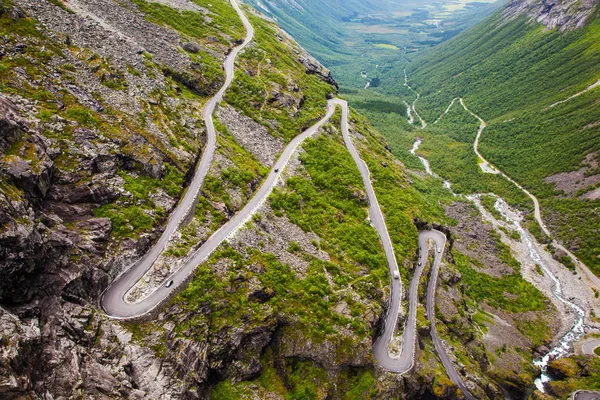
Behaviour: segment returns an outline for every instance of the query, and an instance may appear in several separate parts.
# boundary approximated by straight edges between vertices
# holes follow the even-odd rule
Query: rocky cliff
[[[509,18],[515,18],[521,15],[525,15],[543,24],[549,29],[559,28],[562,31],[570,31],[584,26],[589,19],[597,17],[597,0],[517,0],[511,2],[504,11],[504,15]]]
[[[145,252],[186,186],[205,141],[204,126],[198,115],[204,101],[224,83],[220,64],[233,45],[244,35],[241,23],[228,2],[163,1],[155,4],[142,1],[4,1],[0,2],[0,148],[0,274],[1,333],[2,349],[0,398],[81,396],[86,398],[123,397],[168,398],[177,392],[183,376],[189,376],[206,350],[178,339],[172,344],[177,357],[161,356],[132,339],[132,330],[107,320],[94,305],[111,278]],[[261,66],[248,54],[245,60],[247,70],[258,67],[273,80],[263,88],[267,99],[293,98],[295,102],[271,101],[262,108],[266,114],[283,113],[280,124],[305,116],[307,122],[324,112],[326,94],[335,90],[330,74],[277,27],[265,21],[273,33],[272,63]],[[205,211],[224,221],[235,207],[214,196]],[[227,184],[221,169],[230,173],[244,167],[221,157],[226,166],[213,169],[214,180]],[[255,44],[254,49],[264,62],[264,50]],[[255,183],[244,188],[245,196],[251,196]],[[287,65],[276,64],[283,57]],[[275,127],[276,118],[268,117]]]
[[[434,355],[427,321],[419,307],[419,346],[414,370],[400,377],[378,368],[370,351],[389,297],[387,264],[377,234],[369,222],[366,194],[357,168],[342,142],[339,113],[296,153],[271,196],[243,229],[217,249],[178,296],[144,321],[125,322],[108,319],[98,305],[102,291],[123,270],[145,254],[187,186],[207,138],[200,110],[225,81],[221,62],[245,33],[237,15],[226,0],[0,0],[0,274],[0,398],[172,399],[291,398],[461,398]],[[127,296],[141,297],[158,285],[252,197],[286,143],[323,116],[327,100],[338,88],[329,72],[272,22],[249,8],[244,8],[257,34],[236,61],[236,77],[215,114],[218,148],[195,208],[149,272]],[[473,211],[460,204],[444,209],[450,202],[437,183],[407,169],[393,157],[385,140],[365,119],[352,111],[349,128],[368,166],[388,224],[405,285],[410,280],[417,248],[417,221],[465,225],[475,236],[456,235],[456,247],[471,256],[442,274],[439,329],[471,387],[484,397],[499,397],[503,388],[530,384],[533,371],[528,364],[507,378],[496,370],[528,360],[537,344],[525,333],[504,326],[504,319],[518,325],[521,319],[491,302],[484,312],[473,312],[477,299],[460,277],[474,265],[498,280],[517,269],[488,228],[472,222]],[[506,331],[519,339],[518,349],[507,349]],[[547,319],[553,311],[543,307],[530,318]],[[502,328],[492,329],[491,315],[504,318]],[[468,240],[490,252],[484,257]],[[477,336],[489,328],[492,335]]]

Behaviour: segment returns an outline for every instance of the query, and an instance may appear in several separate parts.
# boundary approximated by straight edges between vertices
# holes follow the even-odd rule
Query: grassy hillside
[[[600,109],[596,106],[600,98],[600,89],[591,90],[571,100],[550,106],[588,88],[600,79],[600,22],[597,9],[584,28],[564,33],[527,21],[524,16],[508,22],[499,13],[476,27],[427,52],[413,56],[406,68],[411,86],[422,95],[416,107],[425,120],[431,123],[443,112],[453,98],[463,97],[468,107],[488,122],[479,147],[484,156],[540,198],[543,214],[552,231],[568,244],[590,267],[600,274],[600,242],[597,234],[600,218],[597,195],[598,177],[597,161],[600,148]],[[461,157],[447,157],[462,145],[441,142],[442,138],[436,138],[428,144],[424,143],[423,152],[432,146],[432,165],[440,167],[443,176],[444,164],[456,164]],[[385,90],[391,94],[410,96],[405,87],[402,68],[397,68],[383,79]],[[471,127],[472,134],[464,144],[467,152],[474,138],[476,127]],[[451,153],[440,150],[437,156],[435,151],[440,145]],[[462,138],[454,137],[453,142],[463,142]]]

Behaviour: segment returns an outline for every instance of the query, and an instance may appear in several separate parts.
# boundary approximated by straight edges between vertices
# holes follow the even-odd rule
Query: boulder
[[[16,186],[22,189],[26,192],[36,197],[44,198],[50,187],[53,171],[53,164],[45,154],[41,160],[26,160],[18,156],[10,156],[2,166],[2,173],[10,178]]]
[[[200,50],[200,48],[198,44],[194,42],[186,42],[182,44],[182,48],[186,51],[190,53],[197,54]]]
[[[106,204],[120,198],[122,185],[118,181],[123,179],[117,176],[110,177],[105,174],[97,174],[91,180],[69,184],[58,185],[54,185],[47,196],[52,200],[58,202],[63,202],[69,204],[87,203]]]

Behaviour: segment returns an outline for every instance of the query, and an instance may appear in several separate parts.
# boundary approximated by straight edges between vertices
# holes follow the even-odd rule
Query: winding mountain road
[[[224,94],[234,79],[234,68],[235,60],[239,52],[248,45],[254,36],[254,29],[242,11],[236,0],[230,0],[232,5],[240,17],[246,30],[246,37],[243,43],[233,49],[226,58],[223,66],[226,76],[224,84],[215,96],[205,104],[202,114],[206,127],[208,137],[206,145],[191,182],[185,194],[172,213],[162,234],[158,240],[153,246],[139,261],[123,272],[103,294],[100,303],[108,315],[117,318],[126,318],[142,315],[151,310],[166,297],[173,290],[162,287],[158,289],[150,296],[143,301],[133,304],[125,302],[124,297],[127,292],[152,266],[183,221],[187,217],[194,207],[198,196],[213,159],[216,148],[216,134],[212,116],[217,105],[222,101]],[[170,279],[178,278],[184,267],[175,274]],[[176,285],[181,282],[174,281]]]
[[[101,300],[102,307],[110,317],[117,319],[130,319],[148,314],[184,287],[199,265],[207,259],[219,246],[244,225],[266,200],[279,180],[283,170],[298,147],[303,141],[312,136],[331,118],[338,105],[342,111],[341,129],[345,144],[359,170],[366,190],[369,203],[369,216],[372,224],[377,231],[383,246],[391,276],[399,274],[398,266],[390,236],[372,184],[368,167],[355,148],[348,127],[349,109],[346,101],[338,99],[329,100],[326,115],[313,126],[292,140],[286,147],[259,189],[243,209],[217,231],[191,255],[184,265],[167,278],[164,282],[173,281],[172,286],[161,285],[148,296],[138,302],[127,302],[126,295],[151,267],[163,250],[173,234],[193,209],[194,205],[210,166],[216,147],[216,134],[212,118],[215,108],[222,100],[224,94],[234,78],[234,65],[236,56],[253,38],[254,30],[235,0],[230,0],[247,30],[247,38],[229,54],[224,63],[226,79],[220,91],[208,101],[202,113],[207,127],[208,141],[191,183],[185,195],[173,212],[161,237],[145,256],[121,274],[103,294]],[[384,332],[374,343],[373,350],[375,359],[388,371],[402,373],[409,371],[414,366],[416,336],[416,315],[419,282],[428,254],[425,250],[420,256],[421,261],[412,279],[409,294],[409,314],[403,334],[403,347],[401,356],[397,359],[391,358],[388,352],[388,346],[396,326],[402,295],[402,283],[400,279],[392,279],[390,305],[386,317]],[[432,328],[434,344],[450,377],[471,400],[470,395],[452,364],[439,339],[432,318]],[[427,239],[435,240],[437,249],[445,248],[445,236],[438,231],[427,231],[419,234],[419,244],[422,249],[427,247]],[[428,309],[432,310],[438,270],[442,255],[441,250],[436,253],[432,277],[429,285],[427,301]]]
[[[594,349],[600,348],[600,339],[591,339],[593,340],[589,340],[582,345],[582,350],[583,354],[597,356],[594,351],[596,350]]]
[[[554,247],[563,251],[569,256],[584,275],[600,290],[600,279],[582,262],[570,251],[555,239],[544,223],[541,214],[541,209],[537,197],[491,163],[479,152],[479,145],[481,136],[487,124],[483,119],[468,108],[461,97],[460,102],[464,109],[480,121],[480,124],[474,144],[473,148],[480,161],[480,166],[483,172],[488,173],[499,174],[515,185],[529,197],[534,202],[534,217],[538,224],[546,235],[552,239],[552,243]]]
[[[600,400],[600,392],[597,391],[579,390],[572,395],[572,399],[575,400]]]
[[[327,115],[313,126],[292,140],[286,147],[272,170],[256,193],[243,209],[211,236],[188,260],[184,265],[164,281],[174,280],[174,284],[168,288],[162,285],[144,299],[134,303],[130,303],[125,300],[125,295],[142,277],[151,266],[151,262],[144,265],[138,264],[117,279],[105,292],[102,301],[102,305],[108,315],[112,317],[124,319],[138,317],[148,313],[157,307],[173,293],[184,287],[187,279],[191,277],[198,266],[207,259],[218,247],[222,242],[226,240],[248,221],[251,217],[266,200],[276,185],[283,170],[298,147],[304,140],[318,132],[319,128],[330,119],[335,110],[336,100],[332,100],[328,102]]]
[[[427,314],[430,320],[431,337],[437,353],[450,379],[462,392],[465,398],[469,400],[477,400],[467,388],[451,360],[437,332],[435,321],[435,296],[438,276],[443,253],[436,250],[436,256],[432,267],[426,295],[426,306]],[[425,248],[425,243],[421,243],[428,239],[433,240],[436,244],[436,249],[444,249],[446,242],[446,236],[441,232],[433,230],[431,231],[425,231],[420,233],[419,238],[421,249]],[[422,260],[423,254],[420,255]],[[421,253],[427,253],[423,251]]]
[[[399,358],[390,357],[388,347],[397,325],[397,321],[402,295],[402,289],[400,280],[393,279],[390,300],[390,305],[386,315],[383,331],[373,344],[373,355],[380,366],[389,371],[402,374],[410,371],[414,365],[416,344],[416,322],[419,285],[423,271],[428,259],[428,241],[433,241],[435,245],[435,258],[431,269],[426,298],[426,309],[431,328],[431,337],[435,348],[450,379],[463,393],[467,400],[477,400],[470,393],[452,362],[437,333],[435,321],[435,296],[440,266],[443,256],[446,243],[446,237],[442,232],[435,230],[419,232],[419,261],[410,283],[408,299],[409,301],[408,312],[402,336],[402,348]]]
[[[373,345],[373,353],[374,357],[381,367],[389,371],[403,374],[411,370],[414,364],[416,343],[416,320],[418,300],[418,292],[420,279],[428,258],[428,251],[420,251],[419,262],[411,280],[409,290],[409,301],[408,312],[402,336],[402,347],[400,356],[394,359],[389,353],[388,347],[397,326],[397,319],[400,308],[402,296],[402,284],[400,279],[392,279],[390,299],[383,330]],[[427,249],[427,238],[436,240],[436,246],[445,246],[445,238],[442,242],[434,231],[424,231],[419,234],[419,249]],[[436,263],[441,262],[441,257],[436,257]]]

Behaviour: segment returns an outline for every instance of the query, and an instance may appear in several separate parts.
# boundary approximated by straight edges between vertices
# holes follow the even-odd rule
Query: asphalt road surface
[[[121,276],[107,289],[102,299],[102,305],[106,313],[112,317],[125,319],[141,316],[148,313],[158,306],[174,292],[183,289],[189,277],[193,274],[197,267],[209,257],[223,241],[227,239],[246,223],[264,202],[275,187],[284,168],[299,145],[307,138],[314,135],[324,123],[328,121],[334,112],[336,104],[333,100],[329,102],[326,116],[316,124],[295,138],[287,145],[274,167],[264,181],[262,185],[252,198],[243,209],[211,236],[191,257],[184,265],[164,281],[174,280],[174,284],[168,288],[162,285],[141,301],[130,303],[125,300],[126,294],[142,277],[153,264],[149,261],[145,264],[138,264]]]
[[[576,392],[573,395],[573,399],[576,400],[599,400],[600,398],[600,392],[594,391],[581,390]]]
[[[414,364],[416,343],[416,317],[418,301],[418,291],[420,279],[428,258],[427,243],[429,239],[435,243],[435,256],[427,291],[426,304],[427,314],[430,320],[432,341],[443,365],[452,381],[463,393],[468,400],[475,400],[468,390],[453,364],[438,335],[435,325],[435,292],[440,265],[446,243],[446,238],[444,234],[435,230],[423,231],[419,233],[419,262],[411,280],[408,297],[409,301],[409,307],[402,337],[402,348],[399,358],[394,358],[389,355],[388,346],[397,324],[397,316],[399,311],[402,287],[399,280],[392,279],[392,290],[390,300],[390,306],[386,315],[383,331],[374,343],[373,350],[374,357],[381,367],[389,371],[402,374],[411,370]],[[393,276],[393,270],[390,265],[390,270]]]
[[[147,297],[139,302],[130,303],[125,300],[126,293],[136,284],[152,265],[164,246],[159,243],[139,262],[119,277],[105,292],[102,298],[102,304],[108,315],[118,318],[131,318],[143,315],[151,311],[179,287],[210,254],[225,240],[247,221],[252,215],[264,202],[276,184],[282,171],[297,148],[305,139],[315,134],[324,123],[328,121],[333,114],[336,106],[340,106],[342,110],[342,131],[345,143],[359,169],[365,185],[370,205],[369,214],[372,223],[378,232],[382,241],[391,273],[397,272],[398,268],[392,245],[386,225],[371,183],[369,170],[358,154],[349,135],[348,124],[348,107],[346,102],[338,99],[329,100],[327,113],[324,118],[312,127],[295,138],[284,150],[273,169],[257,192],[244,208],[233,218],[210,237],[192,256],[182,267],[164,281],[174,280],[174,284],[168,288],[162,285]],[[401,289],[401,280],[393,280],[393,290],[400,299]],[[186,213],[178,214],[179,221],[185,217]],[[172,216],[170,222],[178,222]],[[396,311],[394,320],[398,317]],[[156,256],[151,256],[156,251]]]
[[[216,146],[216,134],[212,118],[215,108],[221,101],[234,76],[234,65],[236,56],[253,38],[254,30],[235,0],[230,0],[247,29],[246,39],[229,54],[224,63],[226,81],[220,91],[208,101],[203,111],[203,116],[207,127],[208,141],[191,183],[185,195],[171,215],[164,232],[149,252],[139,261],[121,274],[103,294],[101,303],[108,316],[119,319],[128,319],[145,315],[161,305],[163,301],[183,288],[198,266],[208,258],[222,242],[226,240],[245,224],[265,201],[276,185],[283,170],[298,147],[304,140],[318,132],[321,126],[329,120],[338,105],[342,110],[342,134],[346,145],[360,172],[369,199],[369,216],[372,224],[379,234],[392,276],[399,272],[391,240],[371,182],[369,169],[356,150],[349,133],[348,124],[349,109],[345,101],[337,99],[329,101],[325,117],[291,141],[286,147],[262,185],[245,207],[206,241],[190,258],[184,265],[165,280],[175,282],[169,287],[162,285],[144,299],[133,303],[125,301],[126,294],[144,275],[152,266],[182,222],[193,208],[213,158]],[[387,370],[400,373],[409,371],[414,363],[416,332],[416,313],[419,280],[426,262],[427,252],[421,252],[421,261],[411,282],[409,293],[409,314],[403,336],[403,348],[399,360],[389,357],[388,344],[396,326],[402,291],[401,279],[392,279],[390,307],[386,316],[384,332],[374,344],[373,351],[376,360]],[[461,388],[467,398],[471,398],[435,333],[434,344],[450,377]],[[427,309],[432,310],[439,264],[443,253],[437,251],[427,296]],[[427,239],[435,240],[437,248],[443,249],[445,245],[445,236],[436,230],[420,233],[419,242],[420,248],[426,248]],[[435,325],[432,321],[432,332],[435,332]],[[430,310],[429,315],[435,315]]]
[[[162,252],[174,233],[195,205],[197,198],[214,156],[216,145],[216,134],[212,117],[216,107],[222,100],[224,94],[234,79],[234,63],[238,53],[253,39],[254,29],[239,7],[236,0],[230,1],[244,24],[247,33],[244,42],[233,49],[227,57],[223,66],[226,76],[225,83],[216,95],[207,102],[203,110],[202,115],[206,125],[208,139],[200,161],[193,178],[183,198],[172,213],[160,238],[148,252],[139,261],[124,272],[102,296],[101,303],[108,315],[119,317],[133,316],[137,313],[121,312],[124,301],[121,297],[138,281],[153,264]],[[126,291],[121,293],[126,285]]]
[[[593,355],[597,356],[594,352],[595,349],[600,347],[600,339],[595,339],[585,342],[582,346],[582,352],[586,355]]]
[[[402,348],[399,358],[394,358],[389,355],[388,346],[397,325],[397,318],[399,311],[402,294],[401,279],[392,279],[391,286],[391,294],[389,306],[384,323],[384,329],[373,345],[373,353],[374,357],[381,367],[389,371],[401,374],[405,373],[411,370],[414,363],[416,343],[416,313],[418,301],[418,289],[421,276],[427,261],[427,251],[420,251],[419,263],[413,275],[409,289],[409,307],[402,337]],[[427,244],[428,232],[421,232],[419,235],[419,249],[427,249]],[[392,277],[393,275],[392,268],[390,270]]]
[[[469,400],[476,400],[476,398],[470,393],[449,357],[438,335],[435,322],[435,295],[439,270],[446,242],[446,238],[444,234],[434,230],[421,232],[419,238],[419,244],[422,249],[426,249],[426,244],[420,242],[428,239],[433,240],[436,244],[435,260],[432,266],[426,297],[426,308],[428,316],[430,320],[431,334],[432,340],[437,353],[450,379],[462,392],[465,398]],[[440,253],[438,249],[442,250]],[[425,253],[423,250],[421,253]]]

